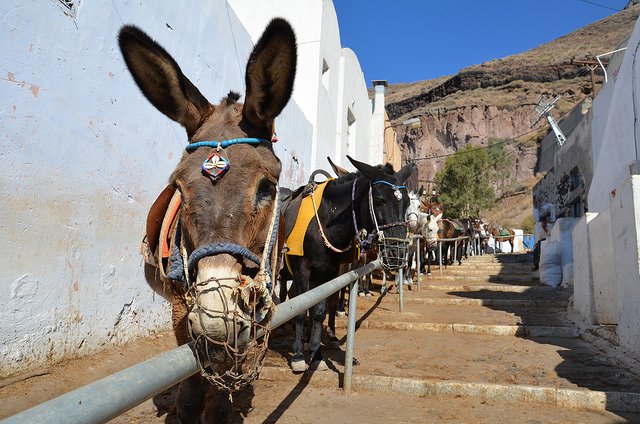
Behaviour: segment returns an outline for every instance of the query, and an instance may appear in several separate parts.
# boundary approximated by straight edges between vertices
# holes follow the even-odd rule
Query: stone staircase
[[[359,364],[354,369],[354,390],[358,393],[412,394],[436,402],[444,400],[455,403],[457,399],[498,402],[503,407],[512,402],[522,409],[550,408],[549,416],[559,418],[560,411],[597,411],[597,417],[580,418],[589,422],[617,422],[621,419],[640,420],[640,373],[622,358],[582,340],[578,330],[567,317],[566,311],[571,293],[569,289],[557,289],[541,286],[531,274],[531,254],[498,254],[472,257],[461,264],[447,267],[440,276],[436,267],[431,276],[422,276],[420,292],[415,283],[404,291],[405,304],[404,313],[399,313],[398,296],[395,292],[358,301],[355,355]],[[303,380],[307,391],[340,387],[345,353],[325,348],[331,371],[293,375],[287,366],[293,337],[290,331],[286,335],[273,336],[270,351],[259,384],[290,384],[295,388]],[[337,319],[338,332],[345,343],[346,319]],[[469,419],[469,411],[462,407],[458,419]]]

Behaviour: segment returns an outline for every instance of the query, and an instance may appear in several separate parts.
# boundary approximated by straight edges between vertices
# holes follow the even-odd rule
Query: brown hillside
[[[397,129],[404,160],[418,159],[418,176],[414,184],[430,186],[436,172],[443,167],[446,155],[451,154],[469,143],[482,146],[494,141],[513,140],[504,145],[513,159],[510,177],[499,194],[519,184],[526,184],[536,173],[538,148],[537,143],[548,132],[548,126],[543,119],[532,131],[530,127],[534,107],[543,94],[561,97],[553,113],[558,119],[592,93],[591,80],[588,70],[571,62],[577,60],[594,59],[596,55],[615,49],[630,36],[640,12],[640,4],[631,5],[624,10],[529,51],[465,68],[455,75],[411,83],[389,85],[387,93],[387,112],[395,125],[411,117],[421,117],[421,128],[409,129],[399,125]],[[602,79],[601,74],[596,74],[596,93]],[[531,210],[530,195],[525,195],[529,199],[527,209]],[[527,215],[522,211],[514,211],[515,215]]]

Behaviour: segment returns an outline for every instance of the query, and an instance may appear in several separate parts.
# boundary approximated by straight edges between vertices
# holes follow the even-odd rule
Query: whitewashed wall
[[[211,102],[217,103],[230,89],[243,92],[245,63],[252,48],[252,39],[226,1],[189,2],[176,7],[175,2],[132,2],[128,0],[81,1],[76,19],[64,14],[57,1],[24,0],[20,4],[0,3],[2,51],[0,55],[0,115],[2,172],[0,176],[0,242],[3,246],[0,265],[5,270],[0,281],[0,377],[49,361],[88,353],[104,346],[169,327],[169,304],[151,289],[145,281],[139,247],[148,208],[164,186],[186,143],[186,132],[151,106],[137,89],[120,56],[116,35],[123,22],[139,25],[173,54],[185,73]],[[276,148],[284,162],[283,184],[294,185],[306,179],[309,170],[304,167],[313,129],[294,100],[290,103],[276,123],[281,140]]]
[[[328,169],[327,156],[348,169],[354,169],[346,159],[346,153],[359,160],[375,164],[382,163],[382,134],[373,137],[371,128],[372,116],[372,103],[368,96],[366,84],[359,62],[354,52],[341,46],[337,17],[332,0],[280,0],[275,2],[268,0],[228,0],[231,7],[248,30],[254,42],[258,39],[263,28],[273,17],[282,16],[291,22],[296,32],[299,50],[299,61],[293,97],[312,126],[313,130],[310,152],[305,152],[305,169],[312,171],[318,168]],[[355,118],[355,143],[348,147],[347,113],[349,107]],[[370,154],[379,144],[379,155]],[[329,68],[323,75],[324,62]],[[384,124],[380,117],[380,126]]]
[[[576,306],[583,316],[587,324],[617,324],[617,332],[620,343],[631,355],[640,356],[640,178],[633,169],[640,150],[640,129],[635,119],[640,110],[637,100],[640,95],[640,67],[636,66],[640,58],[636,58],[640,43],[640,25],[637,20],[634,31],[627,44],[627,50],[619,53],[611,59],[608,70],[609,80],[594,101],[592,128],[594,174],[588,197],[588,202],[591,214],[584,225],[577,225],[572,236],[577,240],[589,239],[589,255],[582,254],[574,256],[574,269],[581,269],[590,265],[592,282],[576,281],[579,299]]]
[[[275,123],[280,141],[274,147],[284,166],[280,184],[291,187],[304,183],[313,169],[327,167],[325,156],[334,156],[337,162],[346,166],[346,107],[351,107],[356,119],[357,135],[355,154],[358,158],[370,143],[371,104],[358,60],[352,51],[341,48],[336,14],[331,0],[288,1],[244,0],[189,2],[177,8],[174,2],[132,2],[128,0],[81,1],[75,17],[68,14],[57,0],[20,2],[20,6],[1,4],[3,50],[0,54],[0,126],[4,140],[0,147],[3,172],[0,176],[0,241],[5,247],[0,263],[6,271],[0,279],[0,361],[0,377],[49,361],[83,354],[169,327],[169,304],[146,284],[139,247],[148,208],[162,190],[186,143],[186,132],[155,109],[142,96],[124,66],[117,44],[117,32],[123,23],[135,23],[172,53],[184,72],[214,104],[230,90],[244,92],[244,69],[251,50],[271,17],[282,16],[292,22],[298,38],[298,71],[292,100]],[[328,76],[322,79],[323,59],[329,66]]]

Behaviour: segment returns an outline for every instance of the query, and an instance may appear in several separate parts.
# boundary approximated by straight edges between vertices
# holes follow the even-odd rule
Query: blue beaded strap
[[[374,182],[372,182],[372,185],[381,184],[385,184],[390,186],[394,188],[395,189],[399,189],[406,188],[406,186],[402,186],[396,185],[386,181],[382,180],[378,180]]]
[[[257,138],[237,138],[233,139],[219,141],[203,141],[192,143],[186,146],[185,150],[188,152],[191,152],[201,147],[221,148],[225,148],[232,145],[237,144],[252,144],[256,145],[262,143],[271,143],[269,140]]]

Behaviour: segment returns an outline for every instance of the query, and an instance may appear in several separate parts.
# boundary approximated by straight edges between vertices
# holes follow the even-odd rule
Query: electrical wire
[[[587,0],[579,0],[586,3],[587,3],[604,8],[618,12],[622,10],[620,9],[615,8],[605,5],[604,5]]]

